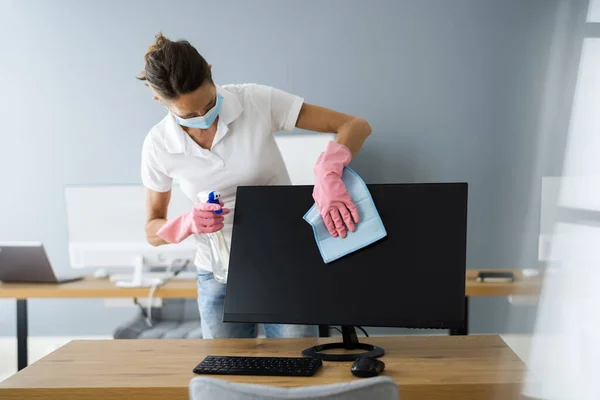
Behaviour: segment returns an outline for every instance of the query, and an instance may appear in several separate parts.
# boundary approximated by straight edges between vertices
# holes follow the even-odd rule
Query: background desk
[[[513,272],[515,277],[515,281],[511,283],[481,283],[476,280],[479,272],[491,272],[494,270],[476,270],[468,269],[466,275],[464,326],[460,329],[454,330],[450,330],[451,335],[468,335],[469,313],[469,298],[473,296],[477,297],[510,296],[535,296],[539,295],[542,284],[542,276],[530,277],[523,276],[523,269],[503,269],[502,272]]]
[[[18,354],[18,369],[21,370],[27,366],[27,340],[28,332],[27,299],[34,298],[142,298],[147,297],[150,288],[124,288],[116,287],[109,279],[96,279],[92,277],[86,277],[85,280],[61,284],[32,284],[0,283],[0,298],[15,298],[17,303],[17,332]],[[468,335],[468,302],[469,296],[498,296],[521,295],[536,295],[539,291],[541,279],[539,277],[533,278],[524,278],[520,270],[513,270],[517,279],[514,283],[480,283],[475,280],[479,270],[468,270],[466,277],[465,326],[461,329],[451,331],[450,335]],[[172,280],[156,290],[154,296],[158,298],[197,298],[197,282],[193,280]],[[327,336],[328,329],[320,329],[321,336]]]
[[[0,399],[88,399],[188,399],[188,384],[194,376],[192,370],[206,355],[299,356],[303,349],[332,339],[215,339],[209,340],[143,340],[73,341],[4,381],[0,385]],[[518,398],[526,370],[524,364],[497,335],[477,336],[458,337],[436,336],[370,337],[367,342],[383,347],[387,353],[382,359],[386,364],[385,375],[392,377],[399,385],[402,400],[420,399],[459,399],[463,400],[510,399]],[[351,363],[328,362],[314,377],[276,377],[218,376],[230,381],[272,385],[285,387],[336,383],[355,379],[350,372]]]

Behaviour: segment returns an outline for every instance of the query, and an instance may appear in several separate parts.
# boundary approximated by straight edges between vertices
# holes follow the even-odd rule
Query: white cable
[[[152,327],[152,321],[151,317],[152,307],[152,302],[154,293],[157,287],[164,285],[167,282],[175,275],[171,274],[171,270],[177,261],[181,261],[185,262],[183,269],[187,266],[188,262],[187,260],[177,259],[170,263],[166,270],[164,277],[157,282],[153,284],[149,292],[147,302],[148,300],[147,309],[146,322],[149,327]]]
[[[147,303],[146,322],[149,327],[153,326],[151,321],[152,303],[154,292],[157,287],[158,287],[158,283],[154,283],[156,284],[153,284],[149,292]]]

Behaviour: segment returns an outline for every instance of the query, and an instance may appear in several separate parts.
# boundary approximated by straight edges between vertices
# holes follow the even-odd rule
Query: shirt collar
[[[187,134],[177,122],[173,114],[169,112],[166,118],[165,141],[166,148],[169,153],[184,153],[186,150]],[[219,126],[222,122],[226,126],[233,122],[240,116],[243,111],[243,108],[235,95],[220,86],[216,85],[217,93],[223,97],[223,103],[219,115]]]

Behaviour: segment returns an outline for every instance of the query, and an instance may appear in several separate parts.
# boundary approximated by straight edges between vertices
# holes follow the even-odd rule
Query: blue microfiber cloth
[[[355,232],[348,231],[346,238],[332,237],[329,233],[320,214],[314,204],[303,218],[312,226],[316,242],[322,257],[325,263],[329,263],[369,245],[385,237],[387,233],[368,189],[364,182],[356,172],[349,168],[345,167],[342,174],[342,179],[352,199],[358,210],[360,221],[356,226]]]

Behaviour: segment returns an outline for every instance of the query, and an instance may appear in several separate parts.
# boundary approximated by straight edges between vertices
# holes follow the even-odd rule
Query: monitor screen
[[[238,188],[224,314],[224,322],[242,322],[452,329],[461,327],[464,316],[466,257],[467,183],[435,183],[429,184],[375,184],[367,185],[387,231],[387,237],[365,248],[328,264],[323,262],[311,227],[302,217],[313,204],[312,186],[246,186]]]

